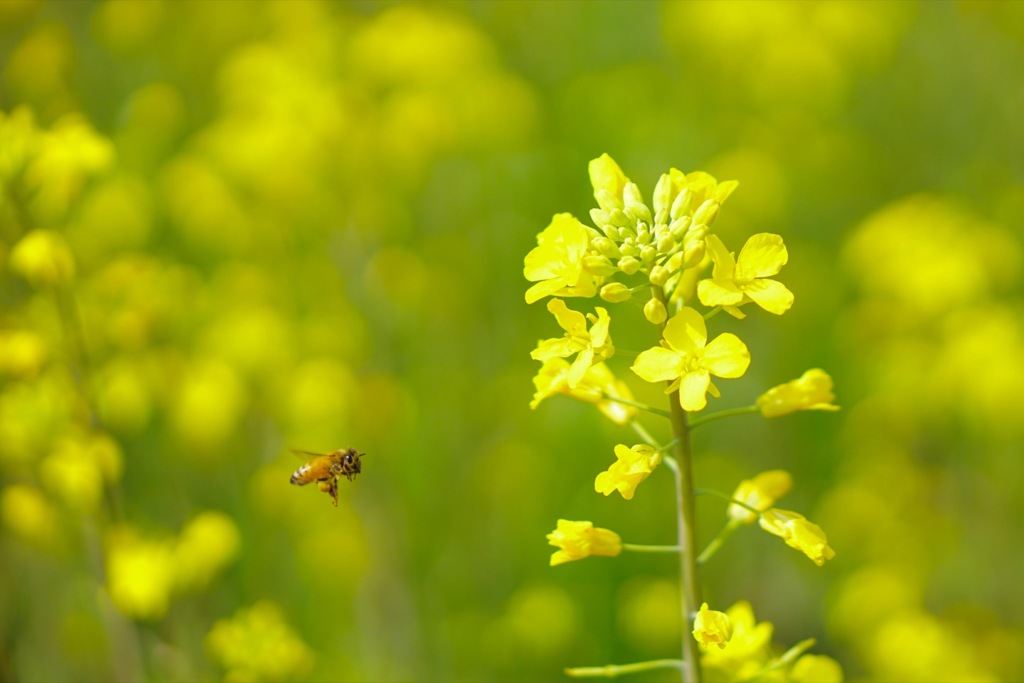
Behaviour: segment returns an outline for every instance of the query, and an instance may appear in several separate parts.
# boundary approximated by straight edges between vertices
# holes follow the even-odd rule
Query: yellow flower
[[[726,611],[732,631],[732,636],[724,648],[719,649],[715,648],[707,649],[702,656],[702,663],[706,666],[732,673],[724,680],[745,680],[760,670],[771,654],[771,642],[774,628],[771,622],[756,622],[750,602],[740,600]]]
[[[773,508],[762,513],[759,522],[761,527],[767,531],[784,539],[787,545],[801,551],[819,566],[823,566],[826,561],[835,557],[835,551],[828,546],[826,536],[822,529],[808,520],[797,512]]]
[[[550,564],[552,566],[575,560],[583,559],[592,555],[614,557],[620,554],[622,546],[620,536],[614,532],[607,529],[597,528],[590,521],[572,521],[559,519],[556,530],[546,536],[550,545],[561,548],[551,555]]]
[[[833,405],[834,396],[832,392],[833,384],[831,377],[821,369],[812,369],[805,372],[800,378],[772,388],[760,396],[755,403],[765,417],[779,417],[800,410],[823,410],[834,411],[839,410],[839,406]]]
[[[548,310],[554,315],[559,324],[567,333],[562,337],[549,339],[539,342],[538,346],[531,354],[532,358],[544,362],[552,358],[570,356],[578,353],[568,372],[566,380],[569,387],[574,388],[579,384],[590,365],[613,356],[614,350],[609,333],[610,319],[606,310],[601,307],[596,307],[597,315],[591,314],[585,317],[582,313],[569,309],[561,299],[552,299],[548,304]],[[587,330],[588,316],[593,325]]]
[[[584,270],[583,264],[590,242],[590,231],[571,214],[562,213],[554,216],[551,223],[538,236],[538,246],[528,253],[524,262],[524,275],[527,280],[538,283],[528,289],[525,297],[527,303],[533,303],[546,296],[557,294],[564,296],[591,297],[597,293],[598,277]]]
[[[556,357],[544,361],[543,365],[533,379],[536,391],[529,407],[535,409],[541,401],[553,395],[561,393],[583,401],[596,404],[597,408],[607,417],[618,424],[625,425],[638,413],[637,408],[611,400],[605,397],[632,400],[633,396],[627,385],[616,377],[604,363],[598,363],[590,366],[577,386],[571,389],[568,384],[568,376],[571,366],[566,360]]]
[[[842,669],[838,662],[830,657],[821,655],[805,654],[798,659],[793,666],[789,676],[796,683],[843,683],[844,677]]]
[[[687,411],[697,411],[706,407],[706,395],[709,391],[715,398],[721,394],[710,380],[711,375],[726,378],[736,378],[742,376],[749,365],[750,357],[748,349],[740,339],[731,333],[721,334],[708,344],[706,325],[700,314],[693,309],[684,307],[667,322],[663,334],[663,346],[645,350],[638,355],[632,369],[640,377],[650,382],[674,380],[666,391],[679,390],[680,405]]]
[[[737,317],[744,317],[736,307],[751,300],[767,311],[779,315],[788,310],[793,304],[794,296],[783,284],[767,278],[778,273],[789,258],[781,236],[768,233],[760,233],[749,238],[736,260],[716,235],[708,235],[706,239],[707,250],[714,263],[712,278],[700,281],[698,285],[698,297],[705,306],[721,306]]]
[[[792,476],[784,470],[772,470],[760,473],[752,479],[742,481],[733,494],[732,498],[760,511],[767,510],[792,487]],[[758,518],[752,511],[732,503],[728,508],[727,513],[733,520],[747,524],[752,523]]]
[[[604,153],[598,158],[591,160],[588,166],[588,170],[595,198],[603,210],[608,211],[614,208],[623,209],[623,191],[629,180],[618,165],[608,154]]]
[[[281,681],[303,676],[312,667],[313,653],[286,620],[277,604],[263,600],[251,606],[237,610],[233,617],[218,620],[206,635],[206,646],[213,658],[218,661],[225,670],[225,681]]]
[[[615,446],[614,450],[617,460],[607,470],[600,473],[595,479],[595,490],[607,496],[618,490],[624,499],[628,500],[632,499],[636,488],[653,470],[661,461],[662,457],[660,452],[649,446],[642,444],[630,447],[620,444]]]
[[[60,234],[47,230],[38,229],[29,233],[14,246],[10,254],[10,268],[37,286],[52,286],[64,284],[71,280],[75,272],[75,261],[67,242]]]
[[[720,648],[725,648],[732,635],[732,629],[729,618],[724,612],[709,610],[708,603],[704,602],[696,616],[692,633],[697,641],[705,648],[715,644]]]

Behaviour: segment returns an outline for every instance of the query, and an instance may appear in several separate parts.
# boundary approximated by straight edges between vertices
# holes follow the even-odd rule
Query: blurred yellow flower
[[[524,261],[524,275],[527,280],[538,283],[529,288],[526,293],[526,303],[533,303],[546,296],[557,294],[562,296],[591,297],[597,293],[598,278],[583,268],[583,260],[590,244],[590,234],[587,228],[569,213],[561,213],[554,216],[551,223],[538,236],[538,246],[528,253]]]
[[[777,500],[788,492],[792,486],[792,476],[784,470],[770,470],[758,474],[752,479],[742,481],[733,494],[732,498],[740,501],[752,508],[763,511],[771,507]],[[734,520],[746,524],[752,524],[758,517],[753,512],[739,505],[730,504],[727,510],[728,516]]]
[[[590,314],[587,316],[567,308],[563,300],[555,298],[548,302],[548,309],[567,333],[562,337],[541,341],[531,354],[532,358],[543,362],[553,358],[578,354],[568,372],[566,380],[569,387],[574,388],[581,382],[588,368],[595,363],[611,357],[615,351],[609,334],[610,318],[605,308],[596,307],[597,315]],[[588,317],[592,325],[588,332],[587,323]]]
[[[280,681],[303,675],[311,668],[313,653],[285,621],[280,609],[275,603],[263,600],[248,608],[239,609],[232,618],[217,621],[206,636],[206,645],[211,654],[226,670],[225,681]]]
[[[14,484],[4,488],[0,497],[0,518],[7,529],[23,541],[36,545],[49,546],[57,535],[57,517],[54,508],[44,495],[37,488],[21,484]]]
[[[759,522],[761,527],[767,531],[784,539],[788,546],[801,551],[819,566],[823,566],[826,561],[835,557],[835,552],[827,543],[827,538],[822,529],[798,513],[777,508],[773,508],[762,513]]]
[[[678,389],[680,403],[686,411],[699,411],[707,405],[706,394],[710,392],[714,397],[721,395],[710,379],[711,375],[726,378],[736,378],[742,376],[749,365],[750,357],[748,349],[740,339],[731,333],[723,333],[707,344],[706,325],[701,315],[692,308],[684,307],[665,324],[663,346],[645,350],[638,355],[632,369],[639,376],[649,382],[673,380],[666,393]]]
[[[645,444],[635,445],[631,448],[619,443],[614,449],[617,460],[607,470],[600,473],[595,480],[595,490],[607,496],[617,490],[625,500],[631,500],[634,495],[636,487],[645,479],[662,460],[662,456],[660,452]]]
[[[568,385],[568,375],[571,368],[570,363],[562,358],[555,357],[544,361],[543,365],[533,379],[536,391],[530,405],[533,410],[545,399],[553,395],[561,393],[586,402],[595,403],[598,409],[607,417],[618,424],[626,425],[638,412],[636,408],[607,398],[633,400],[633,395],[628,386],[614,375],[605,363],[597,363],[589,367],[581,380],[575,388]]]
[[[36,286],[55,286],[64,284],[71,280],[75,272],[74,258],[68,245],[62,236],[53,231],[37,229],[24,236],[12,249],[9,257],[11,269]]]
[[[760,233],[750,237],[741,250],[738,258],[734,258],[717,235],[707,235],[705,245],[714,264],[712,278],[701,280],[698,284],[698,296],[703,304],[710,307],[720,306],[737,317],[744,317],[737,307],[748,301],[752,301],[768,312],[780,315],[792,307],[794,296],[782,283],[767,278],[778,273],[788,260],[788,253],[780,236],[768,233]]]
[[[567,562],[586,558],[592,555],[614,557],[620,554],[622,546],[620,536],[611,530],[594,527],[590,521],[574,521],[559,519],[556,530],[546,536],[550,545],[561,548],[551,555],[550,565],[554,566]]]
[[[817,410],[838,411],[840,406],[833,405],[834,395],[832,391],[833,385],[831,377],[821,369],[812,369],[805,372],[800,378],[772,388],[759,397],[756,403],[763,416],[771,418],[786,415],[799,410]]]
[[[724,612],[709,610],[707,602],[703,603],[694,620],[693,636],[702,646],[706,648],[712,645],[717,645],[719,649],[724,648],[732,636],[732,627],[728,616]]]
[[[844,677],[842,669],[838,662],[830,657],[821,655],[804,654],[795,662],[790,673],[790,679],[796,683],[843,683]]]
[[[39,371],[47,359],[49,349],[45,339],[31,330],[5,330],[0,332],[0,375],[5,375],[9,377],[34,377]]]
[[[218,571],[230,563],[237,555],[240,544],[240,533],[233,520],[225,514],[217,511],[206,511],[199,514],[186,525],[174,546],[173,557],[175,587],[182,589],[198,589],[208,584]]]
[[[110,597],[116,607],[125,615],[142,620],[156,620],[162,618],[168,610],[173,582],[172,546],[169,542],[140,540],[128,531],[123,531],[111,536],[106,558],[107,585]]]

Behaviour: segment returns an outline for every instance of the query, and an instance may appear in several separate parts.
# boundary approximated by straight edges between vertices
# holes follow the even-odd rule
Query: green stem
[[[701,595],[696,557],[696,530],[695,499],[692,470],[693,455],[687,413],[681,407],[678,388],[669,395],[671,415],[670,420],[675,440],[673,469],[676,495],[678,544],[680,549],[680,573],[681,577],[680,606],[683,627],[681,635],[682,662],[681,671],[683,683],[699,683],[702,679],[700,664],[700,653],[697,642],[691,635],[693,616],[701,602]],[[656,286],[653,293],[662,303],[666,303],[663,290]],[[659,329],[663,333],[665,325],[660,325]],[[665,456],[665,462],[669,461],[671,456]]]
[[[650,553],[679,553],[679,546],[671,545],[650,545],[623,543],[621,549],[633,552]]]
[[[603,399],[637,408],[646,412],[668,418],[670,417],[670,413],[664,410],[628,399],[612,396],[602,392]]]
[[[735,520],[730,520],[722,529],[718,534],[705,548],[698,557],[696,561],[699,566],[703,566],[722,546],[741,524]]]
[[[738,408],[725,410],[700,416],[693,419],[690,423],[691,430],[701,425],[720,419],[733,416],[740,415],[750,414],[759,412],[759,408],[755,405]]]
[[[609,665],[593,667],[577,667],[564,669],[567,676],[574,677],[615,677],[626,674],[664,668],[683,668],[683,662],[679,660],[663,659],[620,665]]]

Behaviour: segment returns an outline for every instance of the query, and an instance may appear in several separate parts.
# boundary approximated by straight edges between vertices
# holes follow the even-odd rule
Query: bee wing
[[[297,456],[309,456],[318,457],[324,455],[324,453],[320,453],[291,448],[290,452]]]

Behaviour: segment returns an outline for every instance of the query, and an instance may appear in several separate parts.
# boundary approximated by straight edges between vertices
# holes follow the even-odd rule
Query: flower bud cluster
[[[627,179],[615,162],[606,154],[591,163],[591,177],[598,206],[590,211],[590,217],[596,227],[590,243],[590,253],[584,263],[585,270],[605,278],[619,271],[629,276],[644,272],[653,286],[668,286],[681,271],[699,266],[705,257],[705,239],[724,201],[737,185],[735,180],[719,184],[712,176],[700,171],[687,175],[675,169],[661,176],[654,190],[652,206],[647,205],[637,185]],[[605,284],[601,297],[610,302],[624,301],[629,290]],[[653,311],[651,318],[658,318],[657,312]]]

